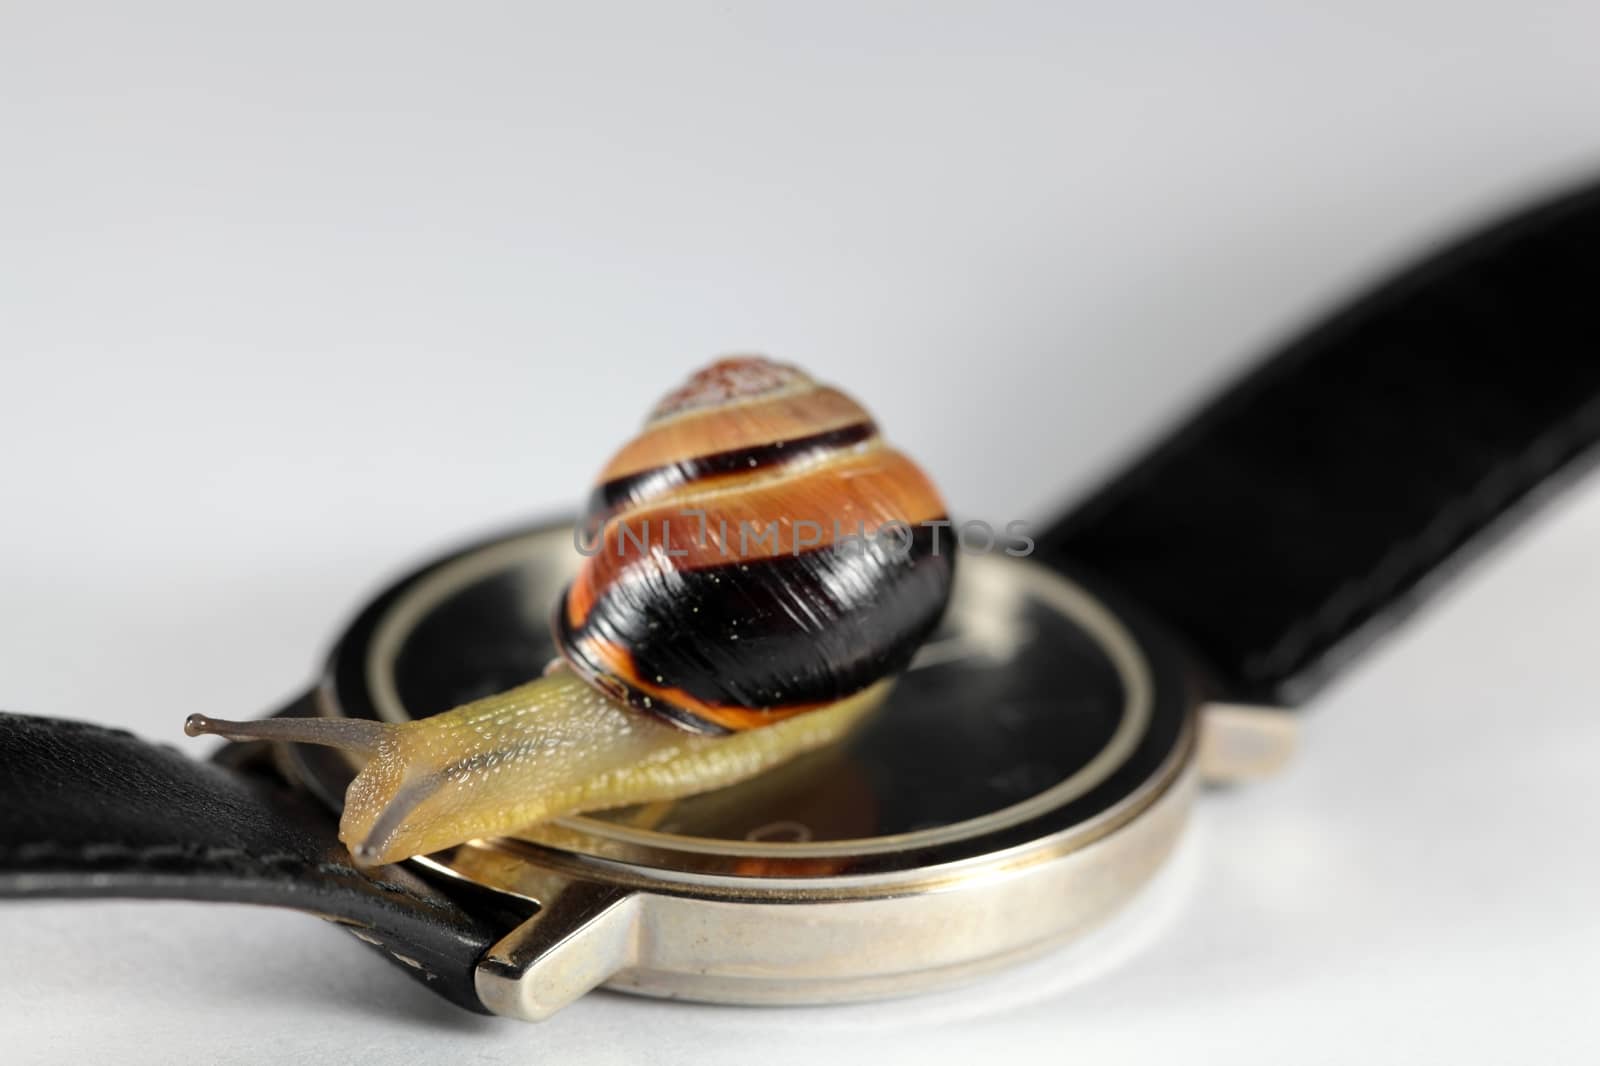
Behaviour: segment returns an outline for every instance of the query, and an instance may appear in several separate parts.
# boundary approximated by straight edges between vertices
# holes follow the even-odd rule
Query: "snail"
[[[191,714],[187,734],[332,745],[366,760],[347,792],[339,836],[359,864],[374,865],[519,830],[562,815],[674,799],[732,784],[838,739],[880,703],[939,621],[949,597],[955,558],[928,535],[946,513],[938,492],[914,462],[885,443],[871,417],[856,401],[793,367],[753,356],[713,362],[656,404],[641,431],[604,467],[579,526],[582,566],[555,606],[551,629],[560,655],[537,680],[428,718],[402,724],[356,719],[277,719],[238,723]]]

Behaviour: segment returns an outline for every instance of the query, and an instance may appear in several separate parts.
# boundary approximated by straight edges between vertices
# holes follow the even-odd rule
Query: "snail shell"
[[[755,728],[833,703],[905,668],[944,610],[953,577],[954,553],[936,550],[931,521],[943,519],[947,510],[931,482],[909,458],[883,441],[871,416],[855,400],[787,365],[746,356],[714,362],[656,405],[641,432],[606,464],[583,517],[592,551],[555,612],[553,631],[562,654],[579,675],[621,701],[699,733],[722,733]]]

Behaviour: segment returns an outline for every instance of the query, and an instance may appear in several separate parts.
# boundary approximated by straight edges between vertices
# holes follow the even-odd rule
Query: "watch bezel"
[[[526,1017],[542,1016],[594,983],[607,981],[643,993],[732,1002],[821,1002],[897,993],[960,976],[1043,947],[1096,922],[1121,906],[1170,850],[1194,793],[1198,689],[1184,655],[1158,628],[1087,583],[1024,560],[985,557],[962,560],[969,579],[1016,582],[1030,597],[1044,597],[1103,640],[1129,684],[1129,697],[1147,699],[1147,721],[1128,758],[1082,795],[960,834],[898,848],[851,849],[847,840],[821,848],[836,861],[817,874],[817,847],[784,842],[674,841],[671,834],[628,830],[587,818],[563,819],[540,840],[478,840],[414,862],[439,877],[460,879],[541,905],[541,914],[573,911],[555,900],[599,895],[605,906],[577,908],[595,944],[633,943],[633,955],[606,954],[574,988],[544,972],[537,982],[522,979],[544,956],[526,945],[541,917],[510,935],[522,946],[480,972],[480,989],[491,1008]],[[380,716],[372,685],[373,651],[393,644],[395,623],[437,583],[518,546],[571,544],[566,523],[544,523],[486,539],[420,566],[376,597],[335,644],[314,695],[318,714]],[[354,768],[335,751],[297,747],[290,756],[297,777],[334,809]],[[795,904],[806,904],[808,937],[829,937],[838,949],[821,969],[794,933]],[[926,925],[927,938],[884,940],[885,921]],[[599,935],[602,913],[613,926],[625,911],[630,936]],[[737,956],[759,944],[767,961],[756,975]],[[983,932],[966,931],[974,907],[993,916]],[[639,958],[637,944],[651,943],[659,958]],[[685,946],[682,937],[699,928],[700,948]],[[759,872],[736,860],[760,854]],[[636,933],[642,922],[652,931],[643,941]]]

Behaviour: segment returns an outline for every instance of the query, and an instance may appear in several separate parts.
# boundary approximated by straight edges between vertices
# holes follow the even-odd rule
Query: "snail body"
[[[517,831],[564,814],[677,798],[734,783],[841,737],[880,702],[937,623],[948,599],[955,560],[932,545],[928,523],[945,515],[938,493],[912,461],[883,441],[869,414],[851,399],[792,368],[752,357],[715,362],[658,403],[640,433],[606,464],[583,517],[586,559],[553,612],[552,631],[562,658],[538,681],[405,725],[359,720],[280,719],[241,724],[191,715],[187,732],[334,745],[367,760],[348,791],[339,834],[360,864],[383,863],[482,837]]]

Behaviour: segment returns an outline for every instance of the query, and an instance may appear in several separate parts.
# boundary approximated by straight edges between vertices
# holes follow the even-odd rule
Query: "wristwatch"
[[[0,897],[165,897],[299,908],[342,928],[442,996],[470,1010],[539,1020],[595,986],[719,1003],[819,1003],[870,998],[944,984],[1041,951],[1089,928],[1127,903],[1173,848],[1202,781],[1244,779],[1280,764],[1293,738],[1293,709],[1450,575],[1586,465],[1600,432],[1600,324],[1593,297],[1600,274],[1600,185],[1551,200],[1426,259],[1264,362],[1061,518],[1005,552],[963,556],[947,616],[883,706],[846,739],[744,783],[681,801],[571,817],[374,870],[358,870],[334,835],[338,809],[356,767],[336,750],[258,743],[229,747],[208,762],[99,724],[0,714]],[[339,637],[314,687],[277,714],[407,721],[532,679],[553,655],[546,612],[579,563],[569,526],[553,522],[488,538],[429,563],[382,591]]]

